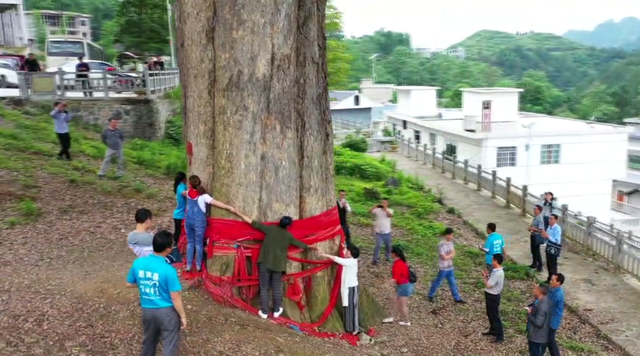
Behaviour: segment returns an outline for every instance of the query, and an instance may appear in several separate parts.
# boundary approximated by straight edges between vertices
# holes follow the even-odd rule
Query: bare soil
[[[125,276],[134,257],[126,244],[126,235],[134,226],[132,215],[136,208],[145,206],[158,214],[165,226],[172,226],[171,213],[174,202],[170,189],[170,182],[159,179],[146,179],[145,184],[162,190],[161,196],[153,200],[141,200],[121,197],[116,194],[102,194],[89,188],[71,184],[59,178],[40,173],[36,175],[37,195],[37,203],[43,213],[34,222],[1,230],[2,261],[0,270],[0,355],[41,355],[126,356],[138,354],[142,335],[139,323],[140,312],[136,290],[123,288]],[[439,291],[437,303],[432,304],[425,300],[429,281],[425,276],[432,276],[435,263],[431,266],[414,266],[422,277],[410,302],[412,326],[379,325],[375,344],[355,348],[342,341],[313,338],[263,320],[246,312],[217,305],[200,289],[191,289],[183,292],[189,320],[188,330],[183,333],[182,355],[271,355],[294,356],[367,355],[525,355],[526,340],[521,331],[507,326],[507,340],[505,344],[495,347],[478,334],[488,328],[481,291],[470,281],[461,281],[463,297],[470,303],[455,306],[445,284]],[[574,315],[567,314],[559,336],[577,344],[564,355],[623,355],[591,327],[583,323]],[[364,255],[361,259],[360,281],[382,301],[389,300],[390,291],[386,284],[390,277],[390,265],[371,266],[369,249],[363,249]],[[438,217],[460,232],[459,242],[474,244],[478,242],[476,235],[459,219],[447,213]],[[0,205],[0,219],[12,213],[10,208],[23,193],[15,189],[4,189]],[[530,293],[531,282],[512,282],[509,287],[511,293]],[[370,236],[368,229],[354,226],[351,233],[358,236]],[[399,230],[395,238],[402,239],[403,233]],[[6,171],[0,177],[7,178]]]

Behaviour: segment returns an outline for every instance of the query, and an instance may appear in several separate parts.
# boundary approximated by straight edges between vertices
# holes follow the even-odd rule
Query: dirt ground
[[[40,173],[36,178],[38,187],[37,202],[43,213],[35,222],[1,230],[2,261],[0,270],[0,355],[41,355],[126,356],[138,354],[141,336],[137,290],[124,288],[125,275],[134,257],[126,245],[126,233],[134,228],[133,211],[143,206],[166,218],[161,219],[165,226],[172,226],[170,215],[174,203],[170,190],[170,182],[157,179],[145,181],[148,185],[163,189],[161,196],[153,200],[126,199],[113,194],[104,194]],[[188,330],[183,333],[182,355],[270,355],[295,356],[368,355],[524,355],[526,341],[520,330],[507,329],[507,343],[495,347],[479,335],[487,326],[481,289],[464,287],[462,293],[468,304],[454,305],[445,284],[440,290],[438,303],[432,304],[425,300],[429,281],[421,279],[417,287],[417,293],[410,301],[413,326],[379,325],[375,344],[364,347],[353,347],[343,341],[318,339],[301,334],[244,312],[216,305],[202,290],[194,289],[185,292],[184,297],[189,323]],[[587,346],[563,353],[567,355],[623,355],[593,329],[569,313],[565,319],[560,335],[571,335],[571,340],[583,341]],[[390,294],[382,285],[390,278],[390,266],[383,263],[375,267],[370,264],[370,252],[364,251],[360,266],[360,282],[384,302]],[[461,232],[460,242],[478,243],[474,233],[455,217],[444,214],[440,217]],[[0,215],[11,201],[11,189],[4,191],[0,203]],[[525,293],[531,288],[523,282],[510,285],[514,292]],[[368,230],[352,227],[353,235],[368,236]],[[425,276],[424,266],[414,266],[420,275]]]

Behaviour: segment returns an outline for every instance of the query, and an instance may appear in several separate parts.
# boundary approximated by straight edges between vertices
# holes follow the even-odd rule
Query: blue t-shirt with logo
[[[486,264],[492,264],[492,259],[493,255],[498,254],[502,254],[505,246],[504,238],[499,234],[493,231],[487,238],[485,245],[485,249],[487,250],[485,260]]]
[[[173,214],[173,218],[175,219],[179,219],[181,220],[185,218],[186,198],[182,193],[187,189],[186,183],[182,183],[177,187],[176,194],[177,205],[176,207]]]
[[[165,257],[153,254],[145,257],[137,258],[129,271],[127,278],[128,283],[137,285],[139,290],[140,302],[142,308],[146,308],[153,309],[171,307],[173,306],[170,293],[181,291],[181,286],[176,269],[166,262]]]

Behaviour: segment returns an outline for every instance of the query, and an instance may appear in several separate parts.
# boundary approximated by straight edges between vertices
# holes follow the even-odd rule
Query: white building
[[[628,136],[632,129],[622,126],[529,113],[519,112],[519,94],[523,89],[503,88],[476,88],[462,89],[462,109],[437,109],[437,87],[398,87],[398,106],[395,111],[386,113],[387,121],[395,132],[438,151],[444,151],[460,160],[469,160],[470,165],[481,165],[485,171],[496,170],[499,178],[511,177],[512,183],[519,186],[528,185],[530,193],[539,194],[548,191],[553,192],[561,204],[568,204],[571,210],[595,216],[604,221],[609,221],[610,215],[612,180],[626,175]]]
[[[373,101],[381,104],[388,103],[393,99],[394,85],[392,84],[375,84],[372,79],[362,79],[360,86],[360,93]]]
[[[444,55],[449,56],[456,57],[460,59],[465,59],[466,55],[465,49],[462,47],[457,47],[455,48],[444,49],[436,48],[438,49],[430,48],[414,48],[414,52],[418,53],[426,57],[430,57],[438,55]]]
[[[614,180],[612,190],[612,209],[619,212],[626,214],[626,215],[616,220],[620,221],[625,220],[625,216],[629,222],[633,221],[627,218],[631,216],[635,217],[636,225],[640,230],[640,199],[640,119],[636,118],[624,120],[634,131],[629,134],[629,147],[625,158],[627,159],[627,168],[626,175]]]
[[[71,12],[53,11],[41,10],[39,12],[41,17],[39,20],[45,24],[48,35],[62,35],[82,37],[88,40],[92,41],[91,30],[91,15]],[[28,36],[30,43],[34,43],[37,36],[36,31],[36,24],[35,11],[25,11],[27,22],[28,32]],[[67,33],[61,33],[65,28]]]
[[[25,18],[23,0],[0,0],[0,46],[13,47],[27,47],[27,28]]]

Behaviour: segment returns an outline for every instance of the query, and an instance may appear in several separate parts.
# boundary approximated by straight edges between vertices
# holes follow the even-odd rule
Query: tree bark
[[[315,215],[332,207],[335,203],[333,172],[333,144],[327,84],[326,47],[324,28],[326,0],[207,0],[179,0],[177,9],[179,58],[184,104],[185,134],[194,149],[189,173],[198,174],[215,199],[231,204],[247,214],[261,220],[272,221],[286,214],[298,219]],[[336,269],[332,268],[313,277],[312,291],[306,298],[308,313],[300,313],[296,305],[286,299],[285,313],[296,321],[316,321],[326,308]],[[326,330],[342,330],[339,314],[335,312],[325,325]],[[339,250],[338,238],[319,244],[320,250],[333,253]],[[212,273],[225,274],[229,263],[220,260]],[[290,262],[286,272],[300,271],[304,266]],[[229,216],[219,210],[213,210],[213,216]],[[310,258],[319,258],[312,253]]]

